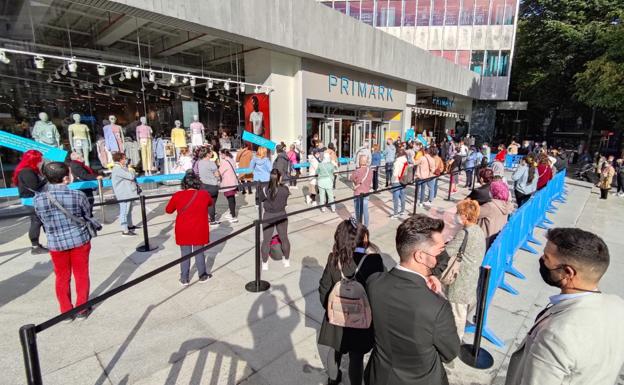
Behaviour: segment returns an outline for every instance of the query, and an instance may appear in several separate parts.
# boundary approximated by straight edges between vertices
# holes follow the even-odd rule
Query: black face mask
[[[556,268],[552,269],[549,269],[549,268],[545,266],[543,258],[539,258],[539,266],[540,264],[539,271],[541,276],[543,280],[547,285],[560,288],[561,280],[562,282],[563,278],[559,280],[555,281],[552,277],[551,272],[555,270],[559,270],[565,266],[560,266]]]

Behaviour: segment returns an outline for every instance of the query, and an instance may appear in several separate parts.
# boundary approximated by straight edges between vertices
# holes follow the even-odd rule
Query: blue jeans
[[[369,217],[368,206],[369,196],[365,197],[361,200],[362,204],[362,208],[363,220],[360,220],[359,214],[360,212],[360,200],[358,196],[356,196],[354,200],[355,214],[357,221],[363,223],[367,228],[369,224]]]
[[[393,162],[390,162],[385,164],[385,169],[386,183],[386,187],[388,187],[392,178],[393,170]]]
[[[425,189],[429,190],[428,191],[427,196],[427,200],[428,202],[432,202],[435,197],[436,183],[437,180],[431,180],[420,184],[419,189],[420,189],[419,193],[420,197],[420,203],[423,203],[425,200]]]
[[[206,269],[206,265],[205,256],[203,252],[195,255],[195,263],[198,273],[199,277],[207,274]],[[181,262],[180,266],[181,268],[181,281],[185,282],[189,282],[190,259],[186,259],[185,261]],[[205,246],[180,246],[181,252],[181,257],[189,254],[196,250],[197,250]]]
[[[435,179],[434,181],[433,196],[434,200],[437,196],[438,186],[438,179]]]
[[[133,227],[132,214],[132,209],[133,201],[129,201],[127,202],[119,202],[119,218],[121,227],[124,232],[128,232],[128,227]]]
[[[392,183],[392,187],[395,187],[392,191],[393,201],[393,205],[394,215],[398,215],[399,213],[403,213],[405,210],[406,188],[399,183]],[[400,203],[400,211],[398,211]]]

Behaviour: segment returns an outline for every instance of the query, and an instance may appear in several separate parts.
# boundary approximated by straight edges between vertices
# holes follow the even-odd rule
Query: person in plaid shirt
[[[70,190],[67,185],[70,181],[69,167],[65,164],[60,162],[50,162],[43,167],[43,173],[49,183],[45,189],[35,195],[34,200],[35,212],[43,224],[48,240],[48,246],[53,264],[56,277],[56,294],[61,313],[67,312],[73,308],[70,285],[72,273],[76,283],[76,307],[88,301],[90,283],[89,276],[89,255],[91,247],[90,241],[91,237],[86,225],[82,226],[68,218],[48,197],[48,193],[62,206],[70,213],[79,218],[90,216],[90,205],[86,196],[83,192],[76,190]],[[86,318],[90,313],[85,310],[78,314],[77,318]]]

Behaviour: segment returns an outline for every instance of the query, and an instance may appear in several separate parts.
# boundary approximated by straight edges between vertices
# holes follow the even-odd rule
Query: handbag
[[[468,238],[468,233],[466,229],[463,229],[464,233],[464,238],[460,247],[456,255],[450,258],[447,268],[443,272],[440,277],[440,281],[443,285],[448,286],[454,283],[456,279],[459,274],[460,268],[462,262],[466,247]]]
[[[69,219],[80,226],[86,227],[91,237],[92,238],[96,237],[98,231],[102,230],[102,225],[94,219],[92,217],[80,218],[76,216],[71,213],[58,202],[50,193],[51,192],[46,192],[46,197],[47,195],[49,201],[55,206]]]

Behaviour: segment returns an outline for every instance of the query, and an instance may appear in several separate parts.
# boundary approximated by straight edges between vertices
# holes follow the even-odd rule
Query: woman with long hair
[[[523,158],[518,167],[511,177],[514,182],[514,188],[517,206],[520,207],[527,201],[536,190],[538,181],[537,171],[537,165],[533,155],[530,154]]]
[[[31,254],[44,254],[49,251],[39,243],[39,238],[41,230],[42,224],[39,218],[35,213],[32,204],[32,199],[36,192],[40,191],[46,182],[41,173],[41,168],[43,164],[43,160],[42,153],[36,150],[29,150],[24,153],[13,174],[12,181],[14,186],[18,187],[18,192],[24,206],[32,212],[29,233],[29,238],[31,242]]]
[[[546,186],[548,182],[553,178],[552,166],[550,160],[546,153],[541,153],[538,158],[539,162],[537,169],[538,175],[537,190],[540,190]]]
[[[216,204],[219,193],[219,181],[220,179],[219,168],[217,164],[213,159],[212,145],[201,146],[197,155],[199,159],[196,165],[198,175],[202,184],[202,189],[208,192],[213,202],[208,211],[210,223],[211,226],[216,226],[220,224],[220,222],[216,220]]]
[[[385,271],[383,261],[376,247],[370,243],[369,230],[363,225],[358,223],[354,218],[340,222],[334,234],[334,244],[319,284],[319,290],[320,300],[323,306],[327,310],[329,296],[335,284],[341,280],[342,276],[353,277],[365,287],[367,278],[374,273]],[[326,310],[319,335],[318,343],[331,348],[327,359],[329,379],[328,384],[339,384],[343,376],[339,368],[344,354],[349,354],[349,376],[351,384],[361,384],[363,371],[363,356],[372,349],[374,342],[374,335],[372,326],[367,329],[359,329],[337,326],[329,323],[327,312]],[[374,253],[368,254],[369,250]]]
[[[231,223],[239,222],[236,215],[236,196],[238,189],[238,180],[235,169],[234,161],[229,149],[223,148],[220,152],[220,161],[219,172],[221,176],[221,190],[228,201],[229,213],[224,214],[223,218],[227,220]]]
[[[272,164],[271,160],[267,157],[267,149],[264,147],[259,147],[255,155],[253,156],[249,167],[252,169],[253,175],[253,181],[264,182],[268,182],[270,177],[270,173],[272,168]]]
[[[288,217],[285,218],[287,202],[290,193],[288,187],[282,184],[282,176],[278,169],[273,169],[270,173],[270,178],[268,186],[262,186],[259,190],[259,200],[263,203],[264,209],[263,219],[268,222],[263,224],[263,238],[261,246],[262,266],[262,270],[268,270],[268,264],[270,245],[274,230],[276,230],[281,243],[282,250],[284,257],[282,261],[285,267],[289,267],[290,263],[289,259],[290,253],[290,244],[288,236]]]

